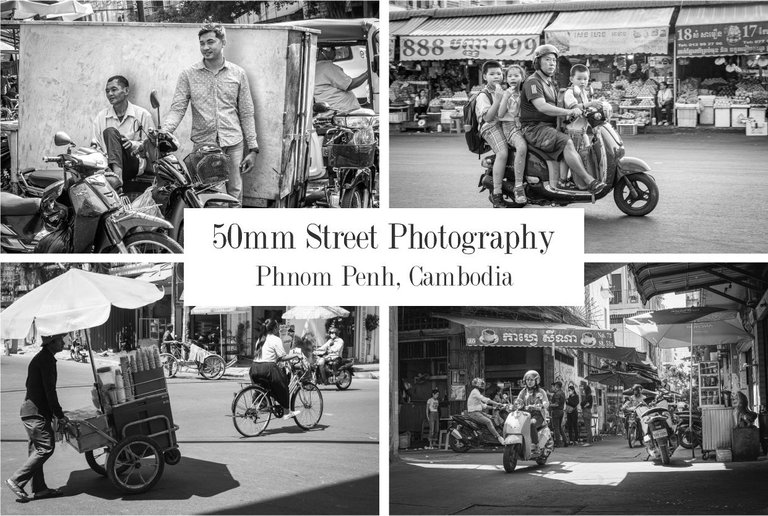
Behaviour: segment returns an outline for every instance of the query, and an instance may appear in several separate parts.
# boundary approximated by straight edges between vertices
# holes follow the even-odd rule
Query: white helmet
[[[526,383],[528,379],[533,379],[535,383],[535,386],[538,386],[540,382],[540,376],[538,372],[534,370],[530,370],[525,373],[524,378],[523,378]]]

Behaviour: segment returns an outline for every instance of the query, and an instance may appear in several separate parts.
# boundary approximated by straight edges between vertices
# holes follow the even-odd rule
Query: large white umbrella
[[[3,19],[11,19],[21,20],[39,16],[47,18],[55,18],[60,17],[65,21],[73,21],[83,17],[93,15],[94,12],[92,6],[88,3],[82,3],[75,0],[62,0],[54,2],[44,2],[29,0],[3,0],[1,6]]]
[[[306,320],[309,319],[328,319],[338,317],[347,317],[351,313],[342,307],[334,306],[295,306],[284,313],[282,318],[287,320],[296,319]]]
[[[107,321],[112,306],[127,309],[135,309],[163,298],[163,291],[150,283],[134,279],[107,275],[84,271],[80,269],[71,269],[65,273],[43,284],[20,298],[0,314],[2,325],[0,336],[5,339],[21,339],[28,335],[33,325],[40,335],[53,335],[98,326]]]

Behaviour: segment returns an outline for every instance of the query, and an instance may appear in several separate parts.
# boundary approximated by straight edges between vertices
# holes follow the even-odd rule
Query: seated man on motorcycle
[[[529,370],[524,376],[525,387],[520,392],[517,399],[517,403],[523,406],[523,408],[531,413],[531,441],[533,445],[532,450],[538,449],[538,432],[542,427],[546,426],[546,420],[547,410],[549,406],[548,396],[545,390],[539,386],[541,379],[539,373],[534,370]]]
[[[493,421],[490,416],[483,411],[488,405],[496,407],[500,404],[484,396],[481,391],[485,389],[485,381],[481,378],[474,378],[471,383],[473,388],[467,399],[467,405],[468,417],[479,424],[484,426],[496,437],[500,444],[504,443],[503,439],[494,425]]]
[[[263,322],[263,330],[268,337],[257,345],[256,352],[250,371],[251,380],[255,385],[260,380],[267,383],[274,398],[283,407],[284,413],[283,419],[290,419],[301,413],[297,411],[291,411],[289,400],[289,383],[284,369],[278,364],[287,354],[283,345],[282,341],[278,335],[279,327],[278,320],[268,319]]]
[[[129,88],[129,81],[124,77],[116,74],[107,80],[105,91],[107,98],[111,106],[100,111],[93,121],[91,146],[98,147],[107,154],[108,165],[124,184],[145,172],[146,161],[142,158],[138,158],[136,154],[142,139],[139,127],[146,131],[155,127],[150,113],[145,109],[128,102]]]
[[[332,110],[347,113],[362,108],[352,90],[365,83],[368,78],[368,70],[354,78],[349,77],[342,68],[334,63],[335,51],[334,47],[318,47],[315,77],[315,87],[314,94],[316,102],[326,102]]]
[[[536,72],[527,78],[523,86],[520,101],[520,118],[523,135],[530,145],[552,155],[556,160],[562,154],[565,161],[575,175],[581,179],[591,193],[596,194],[606,187],[605,183],[591,176],[587,171],[570,137],[556,129],[557,116],[571,116],[578,117],[582,115],[582,108],[565,109],[557,106],[557,85],[553,79],[556,69],[559,52],[555,46],[548,44],[538,46],[534,51],[533,66]],[[551,177],[551,184],[556,187],[557,177]]]
[[[323,383],[327,383],[327,379],[326,366],[330,366],[335,376],[337,364],[340,360],[344,344],[344,340],[337,336],[337,330],[333,325],[328,329],[329,339],[315,351],[315,355],[318,357],[317,366]]]
[[[645,397],[642,393],[642,386],[639,384],[634,384],[632,388],[634,394],[622,405],[621,410],[634,412],[637,407],[642,405],[646,405]],[[637,439],[642,440],[642,432],[641,425],[637,424],[636,427]],[[625,419],[625,431],[628,431],[628,419]]]

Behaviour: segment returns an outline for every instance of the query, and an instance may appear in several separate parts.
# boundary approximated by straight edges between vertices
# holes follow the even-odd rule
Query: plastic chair
[[[455,133],[459,134],[463,132],[463,117],[451,117],[451,123],[449,133]]]

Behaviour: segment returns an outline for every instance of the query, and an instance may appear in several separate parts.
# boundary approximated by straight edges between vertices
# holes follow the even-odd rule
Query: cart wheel
[[[226,366],[224,359],[217,355],[210,355],[204,359],[202,363],[199,366],[199,372],[204,378],[214,380],[221,378],[225,372]]]
[[[164,374],[165,377],[170,378],[175,377],[178,372],[179,368],[179,364],[177,359],[173,355],[169,353],[161,353],[160,358]]]
[[[178,464],[181,459],[181,454],[178,448],[173,448],[164,452],[165,463],[172,466]]]
[[[115,487],[126,493],[133,494],[144,493],[153,487],[162,476],[165,462],[158,446],[154,440],[148,437],[138,435],[129,437],[118,443],[109,454],[107,462],[107,471],[108,477]]]
[[[110,452],[109,448],[102,448],[85,452],[85,457],[89,466],[93,471],[102,476],[107,476],[107,471],[106,467],[109,453]]]

